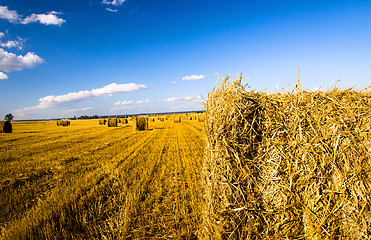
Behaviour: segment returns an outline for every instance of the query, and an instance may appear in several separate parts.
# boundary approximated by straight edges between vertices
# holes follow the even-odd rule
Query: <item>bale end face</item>
[[[0,133],[12,133],[12,125],[10,121],[0,121]]]

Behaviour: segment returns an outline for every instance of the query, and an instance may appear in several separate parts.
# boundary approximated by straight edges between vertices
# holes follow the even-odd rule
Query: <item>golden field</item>
[[[132,119],[128,124],[118,124],[118,128],[99,124],[99,120],[75,120],[67,127],[57,126],[56,121],[20,122],[13,123],[13,134],[0,134],[0,188],[0,235],[2,239],[158,239],[162,238],[191,239],[196,238],[201,219],[202,199],[201,169],[205,140],[203,129],[201,122],[183,118],[181,123],[174,123],[173,118],[163,121],[150,121],[148,131],[134,131]]]

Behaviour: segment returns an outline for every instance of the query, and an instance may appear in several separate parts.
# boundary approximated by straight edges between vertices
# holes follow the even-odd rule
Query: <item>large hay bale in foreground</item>
[[[134,130],[138,130],[140,131],[144,130],[148,130],[148,117],[147,117],[141,116],[143,117],[138,117],[134,118]]]
[[[204,204],[202,234],[204,239],[371,239],[371,158],[370,154],[371,144],[371,93],[334,89],[323,92],[306,92],[300,89],[287,93],[266,94],[245,91],[239,80],[229,84],[224,82],[221,87],[210,93],[205,104],[206,116],[206,130],[208,141],[203,171],[206,200]]]
[[[117,118],[108,118],[107,125],[109,127],[117,127],[118,123],[118,122]]]
[[[12,133],[12,125],[10,121],[0,121],[0,133]]]

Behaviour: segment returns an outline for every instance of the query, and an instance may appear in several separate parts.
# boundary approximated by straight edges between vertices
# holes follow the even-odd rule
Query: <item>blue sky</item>
[[[285,88],[296,83],[299,67],[301,71],[300,79],[302,86],[308,89],[320,87],[326,88],[335,80],[339,80],[338,85],[344,88],[354,86],[363,88],[371,85],[371,1],[228,1],[160,0],[156,1],[132,0],[0,0],[0,119],[10,112],[18,119],[60,118],[87,115],[134,114],[139,113],[196,110],[202,109],[202,105],[180,100],[184,98],[199,102],[206,98],[219,76],[244,73],[246,83],[259,90],[269,87],[268,91]]]

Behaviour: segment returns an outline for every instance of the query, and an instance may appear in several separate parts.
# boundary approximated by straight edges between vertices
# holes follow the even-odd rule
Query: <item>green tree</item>
[[[12,121],[14,117],[11,113],[7,114],[6,113],[4,120],[8,121]]]

